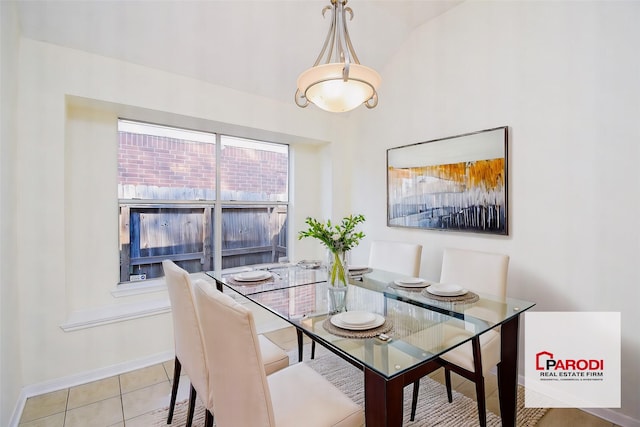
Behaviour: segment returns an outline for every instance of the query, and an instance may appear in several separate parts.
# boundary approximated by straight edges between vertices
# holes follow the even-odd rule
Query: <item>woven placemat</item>
[[[337,327],[330,322],[332,316],[323,321],[323,328],[328,332],[335,335],[346,338],[372,338],[384,333],[389,332],[393,327],[393,322],[387,318],[385,318],[385,322],[380,326],[372,329],[364,330],[350,330]]]
[[[479,300],[479,296],[473,292],[469,291],[466,294],[458,296],[440,296],[429,293],[427,289],[423,289],[421,295],[427,298],[438,301],[444,302],[467,303],[465,304],[477,302]]]

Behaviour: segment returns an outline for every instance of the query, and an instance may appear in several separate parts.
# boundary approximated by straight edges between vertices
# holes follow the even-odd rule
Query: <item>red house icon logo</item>
[[[547,351],[543,351],[536,354],[536,370],[545,370],[545,365],[547,364],[543,362],[543,358],[545,360],[553,359],[553,354]]]

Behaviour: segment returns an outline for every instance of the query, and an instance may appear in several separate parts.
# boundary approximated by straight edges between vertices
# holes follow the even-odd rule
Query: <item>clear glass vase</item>
[[[328,291],[329,313],[333,314],[341,312],[346,311],[347,287],[345,286],[340,287],[336,286],[328,286]]]
[[[336,252],[329,250],[327,256],[328,279],[327,280],[330,286],[339,287],[346,287],[348,283],[348,252],[336,251]]]
[[[346,299],[348,279],[348,253],[339,251],[335,252],[329,250],[327,256],[327,272],[329,311],[333,313],[344,311],[346,307]]]

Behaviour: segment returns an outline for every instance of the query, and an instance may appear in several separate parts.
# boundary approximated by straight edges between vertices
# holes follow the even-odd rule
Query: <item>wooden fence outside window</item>
[[[120,202],[120,283],[163,276],[161,262],[166,259],[171,259],[190,272],[214,270],[214,242],[213,203],[164,202],[141,203],[137,202]],[[261,263],[276,262],[287,255],[287,206],[282,204],[258,203],[254,204],[222,204],[221,244],[222,268],[227,268]]]

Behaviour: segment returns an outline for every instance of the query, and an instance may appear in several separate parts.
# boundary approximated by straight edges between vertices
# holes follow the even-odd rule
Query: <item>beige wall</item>
[[[367,237],[406,240],[423,244],[422,276],[435,279],[439,277],[442,249],[449,246],[507,253],[511,256],[508,295],[537,302],[537,311],[618,311],[622,313],[622,408],[606,415],[621,416],[620,421],[640,423],[640,336],[634,326],[640,324],[640,296],[640,230],[635,223],[640,207],[640,179],[637,170],[640,159],[640,56],[640,2],[466,2],[415,31],[388,68],[381,70],[384,78],[377,110],[359,112],[358,167],[353,169],[353,206],[367,216]],[[490,237],[471,234],[432,232],[389,228],[385,226],[385,149],[392,147],[505,125],[511,128],[509,171],[511,228],[509,237]],[[364,261],[369,245],[365,241],[357,256]]]
[[[16,168],[15,161],[17,142],[17,129],[15,125],[16,116],[17,88],[16,80],[18,75],[19,32],[15,2],[0,2],[0,33],[1,51],[0,64],[0,237],[0,334],[2,341],[0,345],[0,425],[7,425],[15,406],[22,384],[22,368],[20,360],[20,324],[18,308],[19,292],[16,280],[16,254],[15,249],[17,238],[15,223],[17,213],[15,209],[17,195],[15,183],[16,177]]]

